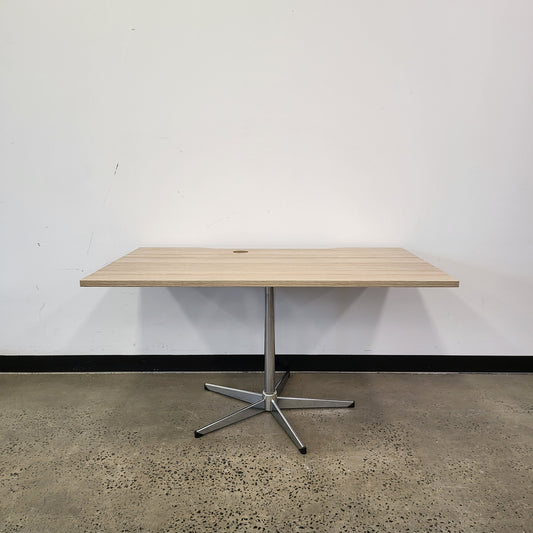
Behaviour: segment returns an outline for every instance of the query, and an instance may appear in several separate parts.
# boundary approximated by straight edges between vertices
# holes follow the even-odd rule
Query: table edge
[[[381,280],[373,282],[363,281],[354,281],[340,282],[338,281],[326,282],[278,280],[257,280],[245,282],[236,282],[224,280],[216,281],[177,281],[173,282],[167,281],[162,282],[156,281],[151,282],[147,281],[131,280],[112,281],[106,280],[83,279],[79,281],[81,287],[296,287],[340,287],[357,287],[361,288],[370,287],[400,287],[407,288],[412,287],[459,287],[459,281],[455,279],[444,280],[440,281],[423,281]]]

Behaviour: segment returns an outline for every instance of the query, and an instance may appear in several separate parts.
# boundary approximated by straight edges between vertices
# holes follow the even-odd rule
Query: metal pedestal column
[[[302,454],[306,454],[306,447],[296,433],[281,410],[283,409],[316,408],[354,408],[354,401],[305,398],[285,397],[280,395],[290,375],[289,371],[285,372],[276,384],[275,364],[274,287],[265,287],[265,320],[264,391],[260,393],[205,383],[204,389],[247,402],[247,406],[225,417],[195,431],[195,437],[199,437],[216,430],[264,412],[270,412],[294,443]]]

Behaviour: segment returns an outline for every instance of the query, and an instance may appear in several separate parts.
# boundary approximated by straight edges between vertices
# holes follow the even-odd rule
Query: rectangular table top
[[[82,279],[80,285],[86,287],[158,287],[187,286],[197,287],[250,286],[275,287],[457,287],[460,282],[437,268],[402,248],[343,248],[321,249],[246,249],[170,248],[139,248]]]

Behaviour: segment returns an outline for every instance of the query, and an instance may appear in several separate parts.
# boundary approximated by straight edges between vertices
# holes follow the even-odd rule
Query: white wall
[[[81,289],[78,279],[138,246],[288,247],[403,246],[461,280],[460,289],[284,289],[277,292],[277,344],[279,353],[476,354],[531,354],[533,350],[533,149],[533,3],[529,0],[391,0],[147,1],[117,0],[3,0],[0,4],[0,354],[261,353],[264,299],[261,289]]]

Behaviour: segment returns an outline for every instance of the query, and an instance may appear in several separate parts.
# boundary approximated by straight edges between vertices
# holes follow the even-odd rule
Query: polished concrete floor
[[[313,374],[294,374],[289,381],[283,395],[355,399],[356,409],[292,410],[285,413],[307,447],[307,455],[301,455],[270,414],[265,413],[195,440],[194,430],[242,406],[241,402],[203,390],[203,381],[261,391],[262,374],[165,374],[0,374],[0,532],[201,532],[205,531],[340,532],[533,532],[533,375]]]

